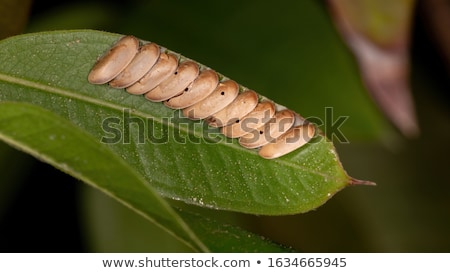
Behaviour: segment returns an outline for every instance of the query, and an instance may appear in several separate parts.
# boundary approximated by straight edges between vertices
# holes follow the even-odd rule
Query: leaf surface
[[[110,88],[106,85],[96,86],[87,83],[87,76],[96,59],[118,39],[119,35],[95,31],[63,31],[32,34],[14,37],[0,42],[0,61],[3,65],[0,69],[0,101],[14,101],[31,103],[47,109],[77,126],[97,140],[98,145],[108,147],[146,180],[160,195],[200,206],[255,214],[276,215],[301,213],[314,209],[326,202],[330,197],[353,181],[343,170],[332,144],[320,135],[311,142],[295,152],[276,160],[267,160],[258,156],[256,150],[243,149],[237,143],[220,135],[217,129],[208,128],[205,124],[188,120],[182,117],[179,111],[168,109],[160,103],[149,102],[144,97],[130,95],[123,91]],[[44,152],[36,156],[46,157]]]
[[[24,103],[8,102],[1,102],[0,107],[0,139],[17,148],[24,151],[97,188],[126,205],[149,220],[153,221],[163,227],[194,250],[202,251],[208,250],[187,226],[184,222],[158,194],[154,192],[140,175],[104,145],[99,145],[96,140],[68,121],[40,107]]]

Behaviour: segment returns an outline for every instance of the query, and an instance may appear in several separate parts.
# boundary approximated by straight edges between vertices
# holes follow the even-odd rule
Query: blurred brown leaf
[[[409,41],[411,21],[414,8],[414,0],[328,0],[335,24],[358,60],[363,80],[374,100],[389,119],[405,136],[414,137],[419,133],[414,105],[409,85]]]
[[[32,0],[0,0],[0,39],[4,39],[4,38],[22,33],[28,20],[31,4]]]

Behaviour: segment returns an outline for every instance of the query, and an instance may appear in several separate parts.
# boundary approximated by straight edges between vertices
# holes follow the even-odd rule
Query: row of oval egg
[[[259,95],[254,91],[242,88],[234,81],[223,77],[219,79],[219,75],[214,71],[187,59],[183,60],[178,56],[153,43],[147,43],[141,46],[139,40],[132,36],[124,36],[109,49],[95,64],[88,77],[88,81],[93,84],[103,84],[108,83],[113,88],[126,88],[128,93],[136,95],[143,95],[151,101],[160,102],[173,109],[182,109],[183,115],[191,119],[205,119],[210,126],[221,128],[221,133],[230,138],[239,138],[240,145],[249,149],[259,148],[259,155],[264,158],[271,159],[284,155],[302,146],[310,140],[315,134],[315,127],[307,122],[297,114],[264,98],[260,99]]]

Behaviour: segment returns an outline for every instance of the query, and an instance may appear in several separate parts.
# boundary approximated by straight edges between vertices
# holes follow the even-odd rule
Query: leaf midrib
[[[122,111],[124,107],[119,106],[113,103],[80,94],[77,93],[69,89],[65,89],[51,86],[30,80],[21,78],[16,76],[12,76],[4,73],[0,73],[0,80],[5,82],[39,90],[46,91],[50,93],[80,101],[112,109],[118,111]],[[286,160],[278,159],[282,164],[284,166],[295,169],[305,172],[318,175],[325,178],[331,178],[329,175],[307,168],[303,166],[294,164]],[[166,122],[165,119],[143,112],[139,110],[133,110],[133,114],[139,117],[144,118],[151,118],[164,125],[174,127],[173,123]],[[242,152],[251,153],[251,150],[245,149],[239,146],[235,145],[231,145],[232,148],[241,150]],[[183,126],[182,127],[176,128],[185,133],[192,135],[192,131],[186,130]]]

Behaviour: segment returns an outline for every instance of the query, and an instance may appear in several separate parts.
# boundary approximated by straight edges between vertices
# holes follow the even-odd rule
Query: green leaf
[[[289,5],[279,5],[275,12],[271,2],[257,2],[229,1],[219,9],[212,3],[173,0],[169,1],[129,1],[116,6],[101,2],[99,6],[65,5],[55,9],[45,10],[38,16],[33,16],[27,28],[28,32],[75,29],[101,29],[116,33],[132,34],[142,39],[155,41],[184,55],[206,64],[244,85],[250,87],[277,102],[308,117],[326,118],[325,107],[333,107],[334,116],[350,116],[339,128],[350,141],[375,141],[392,137],[393,128],[381,114],[371,99],[360,79],[354,59],[336,32],[322,1],[310,0],[290,2]],[[76,22],[70,19],[83,7],[83,14],[90,14],[95,10],[97,23],[90,19]],[[168,20],[165,12],[153,12],[156,10],[170,10],[172,20]],[[186,14],[197,20],[182,20]],[[321,126],[329,138],[332,134]],[[267,18],[277,18],[277,20],[267,20]]]
[[[278,5],[275,11],[271,1],[229,1],[218,10],[215,3],[174,0],[169,1],[155,1],[133,5],[128,4],[123,6],[123,16],[116,17],[115,24],[106,29],[121,33],[133,34],[141,38],[157,42],[184,55],[206,64],[242,84],[251,88],[281,104],[300,113],[305,117],[317,117],[326,121],[325,107],[333,107],[334,116],[350,116],[339,128],[350,141],[390,139],[393,129],[373,103],[360,79],[355,61],[337,33],[324,6],[324,2],[315,0],[290,1],[288,5]],[[170,10],[172,20],[168,20],[166,12],[154,13],[155,10]],[[326,127],[321,127],[329,138],[333,136]],[[182,20],[186,14],[197,20]]]
[[[197,214],[184,211],[179,211],[180,216],[186,221],[196,234],[201,234],[199,236],[212,252],[216,253],[221,252],[231,252],[236,253],[243,252],[252,253],[250,252],[269,253],[293,252],[293,249],[287,248],[269,241],[268,239],[262,237],[246,231],[234,226],[223,224],[209,218],[203,217]]]
[[[265,160],[258,156],[256,151],[243,149],[235,142],[218,135],[218,130],[209,128],[205,125],[182,118],[179,112],[166,108],[162,104],[149,102],[141,96],[132,96],[121,90],[113,90],[106,85],[94,86],[87,83],[87,76],[96,59],[118,39],[119,35],[93,31],[66,31],[31,34],[12,38],[0,43],[0,60],[3,65],[0,69],[0,101],[8,100],[27,102],[41,106],[72,122],[93,136],[99,142],[109,142],[108,146],[138,172],[163,196],[206,207],[257,214],[274,215],[301,213],[317,208],[338,191],[354,181],[343,170],[332,144],[321,136],[297,151],[276,160]]]
[[[208,250],[202,243],[162,198],[150,188],[143,178],[124,161],[104,145],[99,145],[96,140],[68,121],[42,108],[23,103],[9,102],[1,102],[0,107],[0,139],[17,148],[24,151],[97,188],[123,203],[149,220],[159,224],[193,249],[199,251]]]
[[[88,237],[91,247],[88,251],[99,252],[186,252],[191,251],[170,236],[165,232],[140,216],[99,192],[87,187],[83,191],[83,214],[87,216],[84,222],[88,233]],[[217,221],[212,219],[202,213],[201,215],[188,212],[184,209],[176,209],[178,213],[211,252],[247,252],[290,252],[292,249],[277,245],[262,237],[243,230],[228,223],[237,221],[231,217]],[[226,222],[226,225],[219,222]]]

